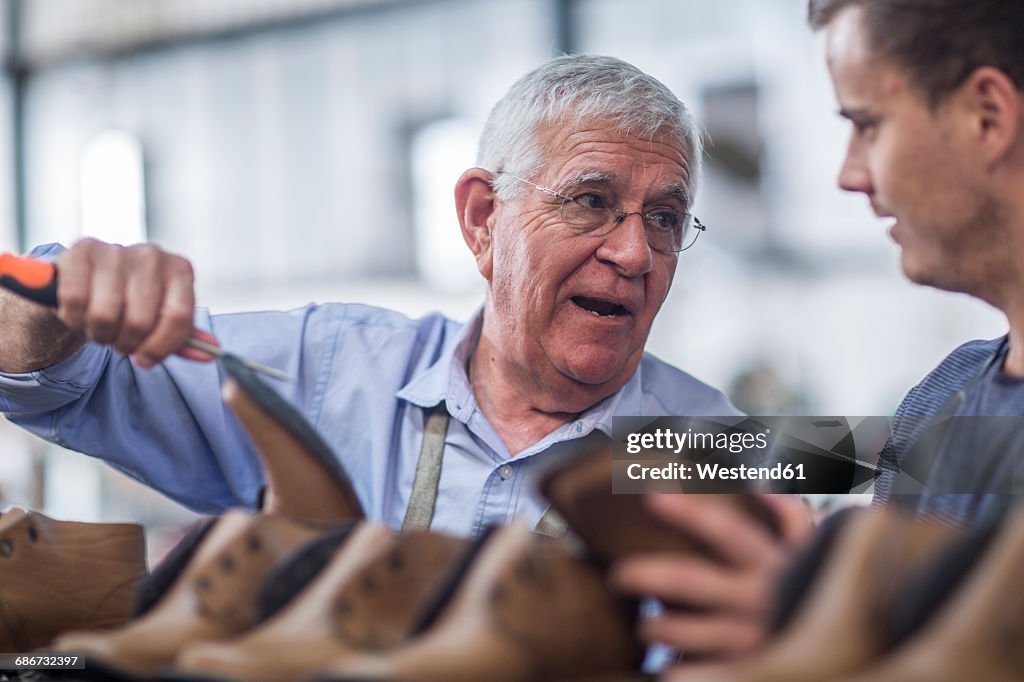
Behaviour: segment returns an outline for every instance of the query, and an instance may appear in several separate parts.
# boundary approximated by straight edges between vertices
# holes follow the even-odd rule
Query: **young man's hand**
[[[613,586],[629,594],[657,598],[666,608],[662,615],[645,619],[640,626],[641,638],[650,643],[665,643],[682,651],[684,657],[734,658],[749,652],[764,641],[773,605],[775,587],[781,573],[794,551],[808,539],[813,530],[807,507],[799,497],[781,495],[760,495],[761,500],[775,515],[779,534],[775,537],[766,526],[738,508],[709,503],[703,495],[664,494],[649,496],[646,500],[652,513],[711,549],[715,556],[672,554],[649,554],[630,557],[613,566],[611,578]]]

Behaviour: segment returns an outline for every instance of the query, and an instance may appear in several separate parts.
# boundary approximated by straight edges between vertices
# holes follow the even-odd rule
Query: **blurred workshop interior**
[[[0,91],[0,251],[23,251],[45,242],[72,243],[86,234],[122,244],[151,240],[189,257],[196,267],[199,303],[217,312],[296,307],[311,301],[359,301],[418,315],[436,309],[465,320],[482,300],[482,283],[459,233],[451,198],[455,179],[474,162],[476,137],[491,105],[518,76],[552,56],[570,52],[602,53],[628,60],[663,81],[689,105],[710,134],[705,173],[695,212],[710,228],[695,247],[681,256],[675,284],[649,340],[648,350],[725,391],[750,414],[890,415],[904,392],[961,341],[1003,333],[1001,317],[973,300],[912,286],[899,276],[898,253],[862,198],[842,194],[834,184],[846,139],[821,57],[821,38],[805,27],[805,0],[120,0],[2,0],[0,46],[5,56]],[[0,420],[0,508],[19,503],[61,518],[143,521],[158,554],[191,514],[98,462],[43,443]]]

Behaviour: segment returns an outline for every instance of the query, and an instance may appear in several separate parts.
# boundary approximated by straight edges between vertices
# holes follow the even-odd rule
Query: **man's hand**
[[[761,499],[776,517],[779,533],[777,538],[763,525],[738,508],[708,503],[704,495],[648,495],[647,502],[652,513],[710,548],[716,556],[669,554],[638,555],[618,562],[612,569],[612,585],[629,594],[654,597],[667,606],[664,615],[646,619],[640,626],[641,638],[651,643],[666,643],[690,655],[728,658],[743,655],[756,647],[764,640],[771,611],[776,581],[792,553],[811,536],[812,527],[807,509],[798,497],[762,494]]]
[[[108,244],[92,239],[83,239],[56,259],[58,271],[58,317],[70,330],[83,333],[87,339],[112,346],[122,353],[133,356],[137,365],[144,368],[152,367],[171,354],[178,353],[196,359],[210,359],[208,355],[187,349],[184,344],[194,332],[193,317],[195,302],[193,268],[185,258],[165,252],[155,245],[147,244],[124,247]]]

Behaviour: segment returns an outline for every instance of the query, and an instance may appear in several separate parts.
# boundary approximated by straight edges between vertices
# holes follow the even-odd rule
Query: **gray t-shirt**
[[[920,516],[958,524],[975,525],[998,517],[1018,499],[1018,493],[1024,491],[1024,380],[1006,375],[1001,369],[1006,347],[1004,338],[970,342],[957,349],[908,394],[897,412],[893,425],[893,435],[882,454],[883,469],[876,483],[875,504],[892,503],[911,508]]]

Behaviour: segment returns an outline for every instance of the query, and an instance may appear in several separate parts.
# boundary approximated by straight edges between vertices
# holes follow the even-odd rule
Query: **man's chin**
[[[631,370],[635,370],[635,362],[631,368],[625,367],[626,363],[620,355],[605,348],[597,349],[579,349],[567,360],[567,370],[566,374],[579,383],[591,386],[597,387],[616,382],[625,383],[632,374]]]
[[[906,247],[901,247],[900,260],[901,269],[905,277],[911,282],[919,285],[936,287],[935,278],[931,268],[929,268],[918,258],[909,253]]]
[[[934,268],[926,268],[917,263],[909,263],[904,259],[902,266],[904,276],[913,284],[932,288],[951,293],[965,293],[973,295],[977,295],[972,287],[965,282],[959,281],[948,272],[939,274]]]

